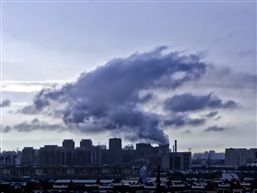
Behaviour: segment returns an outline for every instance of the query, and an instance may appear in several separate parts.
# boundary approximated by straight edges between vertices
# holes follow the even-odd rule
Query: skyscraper
[[[34,163],[34,151],[33,147],[24,147],[22,151],[21,162],[23,165],[33,165]]]
[[[80,146],[81,148],[92,149],[92,140],[90,139],[82,139],[80,142]]]
[[[75,142],[71,139],[64,139],[62,143],[62,145],[64,149],[67,149],[71,150],[75,148]]]
[[[64,151],[64,165],[65,165],[69,166],[74,165],[74,160],[75,162],[74,158],[75,150],[75,142],[71,139],[64,139],[62,144]]]
[[[109,147],[110,163],[113,164],[120,164],[122,159],[122,142],[120,138],[112,138],[110,139],[109,140]]]

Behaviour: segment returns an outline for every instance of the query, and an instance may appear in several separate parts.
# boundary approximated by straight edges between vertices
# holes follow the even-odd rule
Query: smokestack
[[[175,152],[175,148],[173,144],[173,152]]]
[[[177,140],[175,140],[175,152],[177,152]]]

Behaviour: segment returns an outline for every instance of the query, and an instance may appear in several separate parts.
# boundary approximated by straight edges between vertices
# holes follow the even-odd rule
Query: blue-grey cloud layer
[[[137,141],[142,140],[160,143],[168,143],[168,137],[161,128],[164,126],[181,127],[185,125],[197,126],[205,124],[208,119],[215,117],[218,113],[217,109],[234,109],[238,104],[232,100],[224,101],[213,94],[201,95],[195,95],[191,93],[186,93],[170,97],[170,95],[165,96],[164,101],[157,99],[162,106],[163,104],[166,115],[160,115],[155,112],[146,111],[141,106],[151,104],[156,98],[155,89],[161,89],[164,91],[172,91],[188,82],[197,80],[206,74],[207,64],[201,61],[201,56],[195,55],[187,55],[177,52],[163,53],[166,47],[164,46],[155,49],[149,52],[134,54],[126,58],[120,58],[112,60],[104,65],[90,72],[84,73],[78,78],[76,82],[66,84],[60,89],[44,89],[35,96],[33,105],[25,107],[21,111],[27,114],[42,113],[61,118],[68,128],[76,129],[83,132],[96,132],[109,131],[114,134],[119,134],[131,141]],[[211,112],[199,118],[192,119],[188,114],[192,111],[200,111],[202,110],[211,110]],[[23,130],[16,126],[16,130]],[[48,126],[47,129],[52,127]]]
[[[121,132],[130,140],[144,139],[161,143],[168,143],[168,138],[159,127],[159,117],[154,113],[145,112],[137,106],[139,103],[146,102],[152,98],[151,93],[141,98],[140,93],[143,90],[148,90],[158,88],[174,89],[182,85],[186,82],[200,78],[205,73],[206,65],[200,61],[200,57],[193,55],[186,56],[179,53],[173,52],[166,54],[162,53],[165,47],[160,47],[149,52],[131,55],[130,57],[126,58],[115,59],[91,72],[82,74],[75,83],[65,85],[61,90],[43,90],[35,97],[33,106],[29,106],[23,109],[23,113],[39,112],[49,107],[51,102],[58,102],[66,105],[61,114],[63,121],[68,125],[75,124],[83,131],[96,131],[109,130],[115,132]],[[128,129],[132,130],[129,133]]]
[[[220,99],[216,97],[217,98],[212,98],[212,94],[204,95],[193,95],[190,93],[185,93],[180,95],[176,95],[171,98],[170,98],[165,101],[165,108],[166,110],[170,110],[174,112],[178,112],[195,111],[205,109],[221,109],[219,108],[226,109],[232,109],[236,107],[237,106],[236,102],[235,102],[231,100],[224,102]]]

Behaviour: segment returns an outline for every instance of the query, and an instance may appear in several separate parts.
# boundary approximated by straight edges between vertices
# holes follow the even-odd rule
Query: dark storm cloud
[[[182,55],[181,53],[175,52],[164,54],[163,51],[166,47],[160,47],[152,51],[140,54],[134,54],[127,58],[114,59],[103,66],[96,69],[94,71],[82,74],[75,83],[67,84],[60,89],[42,90],[34,99],[34,104],[23,109],[23,113],[30,113],[56,111],[61,112],[59,105],[56,109],[51,108],[51,104],[58,103],[63,107],[61,116],[64,122],[68,125],[78,125],[80,130],[84,132],[91,131],[107,130],[116,133],[121,131],[125,138],[132,140],[146,139],[161,143],[168,143],[168,138],[159,127],[159,121],[157,116],[144,111],[138,107],[138,103],[147,102],[153,98],[151,94],[140,97],[140,92],[157,88],[174,89],[182,85],[187,82],[198,79],[205,73],[206,65],[200,61],[200,56],[196,55]]]
[[[166,100],[164,106],[165,109],[168,110],[175,112],[181,112],[192,111],[203,110],[208,108],[213,109],[231,109],[236,107],[237,105],[234,101],[230,100],[224,103],[222,100],[216,97],[212,97],[212,94],[204,95],[193,95],[190,93],[186,93],[179,95],[175,95],[172,97]]]
[[[9,99],[5,99],[5,101],[4,99],[0,105],[0,108],[6,107],[10,106],[11,103]]]
[[[205,129],[205,132],[219,132],[224,131],[225,128],[221,127],[218,127],[216,124],[215,126],[207,127],[209,128]]]

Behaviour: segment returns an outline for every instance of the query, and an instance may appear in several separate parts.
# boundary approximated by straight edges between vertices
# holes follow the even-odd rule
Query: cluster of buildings
[[[191,169],[191,152],[177,152],[177,144],[176,139],[172,152],[169,147],[169,144],[161,145],[154,147],[148,143],[137,143],[135,150],[133,146],[126,146],[122,149],[122,140],[119,138],[111,138],[109,141],[109,147],[107,150],[106,146],[93,146],[91,139],[81,139],[79,147],[75,147],[75,142],[71,139],[64,139],[61,146],[53,145],[46,145],[39,149],[35,149],[32,147],[24,147],[18,156],[15,152],[7,154],[2,154],[0,157],[0,165],[10,165],[33,166],[87,166],[92,165],[96,166],[103,165],[118,165],[142,163],[146,163],[150,165],[160,165],[164,170],[173,169],[187,170]]]
[[[61,146],[55,145],[46,145],[38,149],[34,149],[33,147],[24,147],[22,151],[14,152],[1,152],[0,157],[0,175],[6,174],[11,175],[47,175],[51,174],[55,175],[82,174],[112,174],[127,175],[129,172],[131,175],[134,166],[140,167],[144,164],[155,167],[159,165],[161,169],[165,171],[176,170],[191,170],[192,166],[198,165],[213,166],[217,165],[227,167],[231,166],[252,165],[256,165],[257,161],[257,148],[245,149],[247,148],[235,149],[233,148],[225,149],[225,153],[217,153],[213,151],[195,154],[192,156],[190,151],[186,152],[177,152],[177,142],[175,139],[172,151],[169,147],[169,144],[161,145],[155,147],[148,143],[137,143],[135,149],[131,144],[122,148],[122,140],[119,138],[111,138],[109,141],[109,146],[108,150],[104,145],[93,146],[91,139],[81,139],[79,147],[75,147],[75,142],[71,139],[64,139]]]

